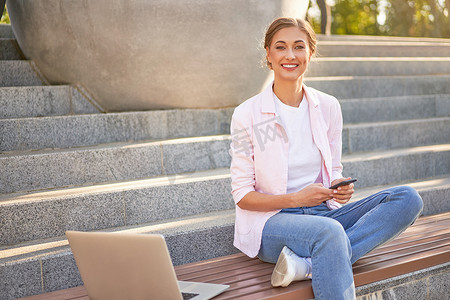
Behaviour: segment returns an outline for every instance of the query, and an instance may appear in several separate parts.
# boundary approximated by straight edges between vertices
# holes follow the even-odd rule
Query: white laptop
[[[66,234],[80,273],[89,297],[92,300],[154,299],[158,300],[169,299],[181,299],[204,300],[209,299],[221,293],[230,286],[226,285],[177,281],[175,273],[164,237],[157,234],[139,234],[67,231]]]

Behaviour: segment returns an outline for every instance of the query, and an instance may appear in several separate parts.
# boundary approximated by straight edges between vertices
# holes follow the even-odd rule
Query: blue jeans
[[[352,264],[364,255],[378,246],[392,239],[402,232],[414,222],[421,213],[423,206],[422,200],[418,193],[412,188],[404,186],[399,186],[382,191],[359,201],[348,204],[338,209],[330,211],[324,203],[318,206],[285,209],[270,218],[265,225],[258,257],[265,262],[275,263],[283,247],[287,246],[300,257],[311,257],[312,263],[312,286],[316,299],[355,299],[355,289],[353,279]]]

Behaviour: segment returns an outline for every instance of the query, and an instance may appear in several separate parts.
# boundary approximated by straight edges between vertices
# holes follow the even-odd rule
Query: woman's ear
[[[266,49],[266,59],[268,63],[272,63],[271,62],[269,59],[269,53],[270,55],[269,47],[264,48]]]

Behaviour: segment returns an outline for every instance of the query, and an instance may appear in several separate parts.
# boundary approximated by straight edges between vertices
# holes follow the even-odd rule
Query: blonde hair
[[[276,19],[271,23],[266,32],[264,42],[264,49],[270,48],[271,43],[273,38],[276,33],[282,29],[292,27],[296,27],[305,33],[308,37],[308,45],[312,56],[316,53],[317,40],[316,35],[312,27],[308,21],[300,19],[294,18],[282,17],[277,19]],[[273,66],[269,62],[266,56],[266,64],[271,70]]]

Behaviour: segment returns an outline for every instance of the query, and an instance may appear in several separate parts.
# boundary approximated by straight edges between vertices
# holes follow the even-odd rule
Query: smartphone
[[[341,186],[348,185],[352,183],[357,181],[357,180],[355,177],[354,179],[346,180],[334,185],[329,188],[330,189],[335,189]]]

